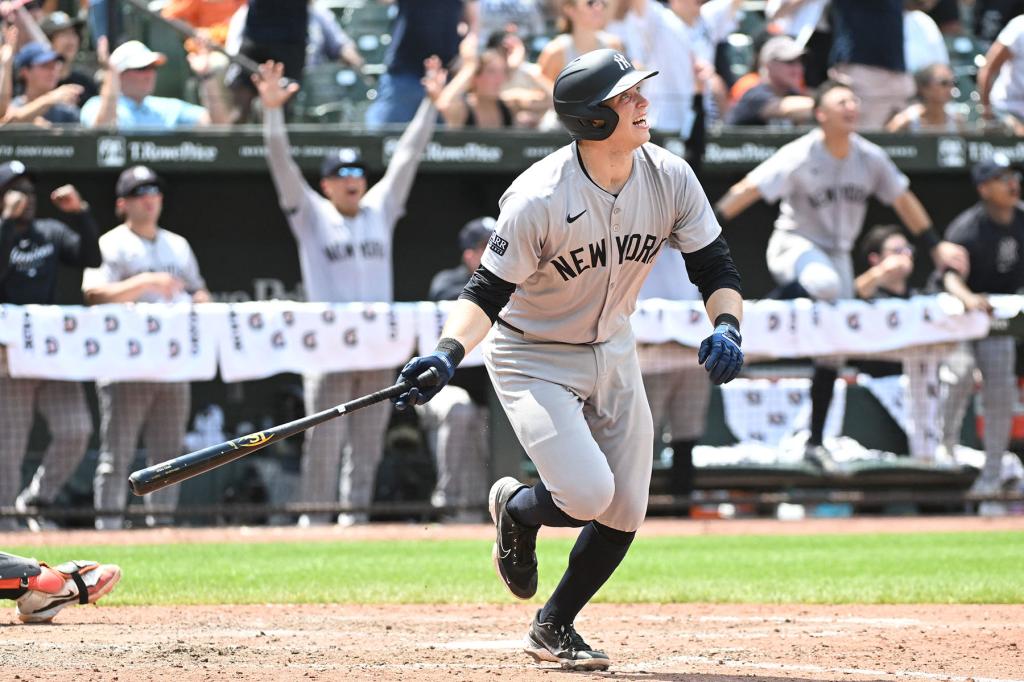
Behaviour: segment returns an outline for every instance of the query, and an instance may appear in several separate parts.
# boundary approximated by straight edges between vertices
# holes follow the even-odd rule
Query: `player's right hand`
[[[409,390],[392,399],[398,409],[403,411],[406,407],[426,403],[436,395],[451,379],[455,370],[455,366],[447,355],[442,352],[436,351],[430,355],[416,357],[406,364],[399,374],[398,381],[408,381],[413,385]],[[436,370],[438,378],[436,384],[431,386],[421,385],[418,379],[422,374],[432,368]]]
[[[734,326],[726,322],[721,322],[715,328],[711,335],[702,341],[698,353],[698,363],[704,365],[709,374],[711,380],[718,385],[729,382],[737,376],[743,365],[744,356],[741,347],[741,336],[739,330]]]
[[[170,301],[184,289],[184,282],[180,279],[166,272],[153,272],[148,274],[148,290],[166,300]]]

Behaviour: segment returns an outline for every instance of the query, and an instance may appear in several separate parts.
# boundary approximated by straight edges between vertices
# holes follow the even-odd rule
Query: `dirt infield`
[[[511,680],[564,680],[569,673],[533,664],[519,649],[533,606],[513,604],[453,606],[275,605],[228,607],[70,607],[60,614],[57,625],[15,626],[11,612],[0,620],[0,680],[68,679],[85,680],[357,680],[492,680],[501,675]],[[590,642],[607,650],[615,662],[610,673],[573,674],[572,679],[678,680],[707,682],[801,680],[991,680],[1024,682],[1024,605],[841,606],[688,604],[648,605],[593,604],[586,609],[576,625]],[[0,545],[46,546],[194,542],[388,538],[490,537],[488,526],[424,526],[407,525],[336,529],[184,529],[95,534],[88,532],[0,535]],[[910,530],[1024,530],[1024,518],[1001,519],[867,519],[789,524],[756,521],[715,523],[652,521],[644,526],[643,534],[874,532]]]

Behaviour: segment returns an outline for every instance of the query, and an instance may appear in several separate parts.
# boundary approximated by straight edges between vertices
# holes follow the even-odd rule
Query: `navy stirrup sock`
[[[636,533],[616,530],[593,521],[583,528],[570,554],[567,568],[560,582],[541,611],[539,621],[543,623],[571,624],[582,609],[610,577],[625,556]]]

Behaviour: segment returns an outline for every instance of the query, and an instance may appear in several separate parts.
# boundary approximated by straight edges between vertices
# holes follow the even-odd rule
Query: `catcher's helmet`
[[[613,49],[603,48],[586,53],[571,61],[560,73],[555,81],[553,95],[555,111],[563,124],[575,139],[602,140],[610,136],[618,123],[618,115],[610,108],[600,103],[631,88],[646,78],[656,75],[657,71],[637,71],[626,57]],[[603,122],[595,125],[594,121]]]

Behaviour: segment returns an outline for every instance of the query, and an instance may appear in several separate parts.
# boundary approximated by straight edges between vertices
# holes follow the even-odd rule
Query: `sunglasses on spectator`
[[[365,172],[363,168],[359,167],[342,167],[337,170],[335,174],[336,177],[345,178],[361,178],[365,176]]]
[[[586,3],[587,7],[592,8],[600,6],[603,7],[607,7],[609,1],[605,0],[587,0]]]
[[[1024,176],[1021,172],[1018,171],[1014,172],[1010,172],[1004,173],[992,179],[998,180],[1004,183],[1008,183],[1015,182],[1019,184],[1024,180]]]
[[[937,79],[932,81],[932,85],[937,85],[945,87],[951,87],[955,84],[953,79]]]
[[[909,255],[913,255],[915,251],[913,245],[905,245],[895,248],[885,249],[886,252],[892,254]]]

